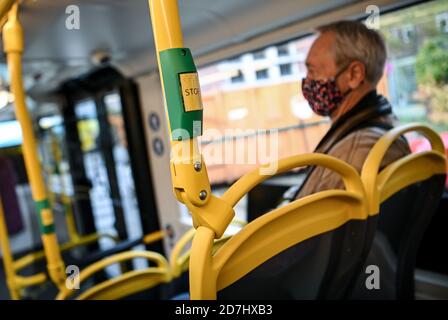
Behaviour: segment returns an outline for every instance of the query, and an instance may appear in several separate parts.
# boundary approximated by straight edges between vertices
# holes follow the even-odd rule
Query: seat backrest
[[[369,215],[378,218],[369,220],[371,224],[375,223],[376,230],[374,240],[367,258],[366,265],[375,265],[379,267],[381,277],[379,290],[368,290],[364,283],[366,276],[361,274],[352,296],[353,298],[410,299],[414,298],[414,276],[415,262],[420,242],[431,219],[436,210],[440,199],[443,192],[446,168],[446,162],[444,149],[442,141],[436,132],[424,125],[412,124],[393,129],[384,135],[375,145],[366,159],[362,172],[362,178],[365,188],[369,204]],[[404,134],[411,131],[416,131],[426,136],[431,143],[432,150],[415,154],[410,154],[390,164],[379,172],[380,165],[386,153],[395,140]]]
[[[155,264],[155,266],[140,270],[132,270],[124,273],[116,277],[100,283],[84,291],[80,292],[75,284],[63,287],[59,292],[56,298],[58,300],[65,300],[77,293],[77,299],[84,300],[112,300],[124,298],[154,287],[160,284],[170,282],[171,276],[168,263],[164,257],[158,253],[146,251],[128,251],[113,255],[102,260],[98,261],[82,270],[77,279],[77,285],[79,286],[96,273],[111,265],[121,263],[135,259],[145,259]]]
[[[190,285],[194,282],[191,292],[192,299],[215,299],[219,290],[219,298],[242,299],[265,298],[279,299],[292,298],[342,297],[353,276],[353,271],[363,264],[360,257],[365,239],[363,231],[367,217],[365,196],[360,178],[355,169],[344,162],[327,155],[319,154],[307,154],[280,160],[276,175],[297,167],[309,165],[322,165],[342,175],[347,190],[327,190],[294,201],[270,212],[247,224],[244,228],[225,243],[214,255],[204,259],[195,258],[195,250],[197,246],[203,251],[207,231],[203,227],[198,228],[193,244],[190,262]],[[254,170],[241,178],[224,195],[222,199],[233,206],[252,188],[271,176],[261,176],[258,170]],[[204,277],[198,277],[194,270],[200,270]]]
[[[188,269],[189,253],[188,246],[196,231],[193,227],[181,237],[174,247],[168,261],[158,253],[147,251],[127,251],[114,254],[92,263],[82,270],[79,277],[79,285],[82,286],[96,273],[111,265],[124,262],[136,258],[147,260],[157,265],[141,270],[134,270],[128,271],[114,278],[102,282],[84,290],[79,292],[72,288],[65,288],[59,292],[57,299],[67,299],[78,293],[76,299],[85,300],[96,300],[100,299],[113,300],[121,299],[131,297],[136,294],[149,290],[161,284],[166,284],[182,276],[182,273]],[[215,250],[231,237],[225,236],[220,239],[215,241]],[[245,222],[235,219],[232,222],[233,225],[243,226]],[[170,292],[174,288],[166,288],[167,296],[173,296]],[[142,241],[138,239],[132,242],[134,247]],[[156,238],[158,234],[154,233],[152,238]]]

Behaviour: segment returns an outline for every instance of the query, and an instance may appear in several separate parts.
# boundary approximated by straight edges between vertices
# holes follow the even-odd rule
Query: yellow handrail
[[[157,264],[157,268],[166,271],[166,283],[171,279],[168,270],[168,263],[164,257],[158,253],[154,252],[140,251],[128,251],[111,256],[95,263],[87,267],[83,270],[81,272],[78,279],[79,283],[81,283],[96,273],[102,270],[108,266],[137,258],[143,258],[148,260]],[[64,287],[58,294],[56,298],[57,300],[61,300],[66,299],[72,295],[73,295],[75,289]]]
[[[31,120],[26,104],[22,76],[22,66],[21,59],[24,48],[24,41],[23,30],[18,18],[18,5],[16,2],[9,12],[7,21],[3,28],[3,44],[7,59],[11,82],[11,90],[15,98],[15,110],[17,118],[20,123],[23,135],[23,149],[25,164],[32,191],[33,197],[37,207],[42,236],[42,240],[47,261],[47,267],[50,277],[55,284],[59,287],[65,286],[65,269],[54,228],[53,214],[48,202],[48,198],[40,165],[37,153],[37,148]]]
[[[16,276],[13,263],[13,259],[10,247],[6,224],[4,215],[3,206],[0,198],[0,243],[3,255],[3,261],[5,272],[6,279],[7,283],[10,293],[12,299],[16,300],[20,299],[19,290],[15,286],[13,282]]]
[[[16,266],[16,262],[14,261],[10,246],[5,218],[1,198],[0,200],[0,245],[3,255],[3,263],[5,271],[6,280],[10,295],[13,300],[17,300],[22,297],[21,290],[22,289],[29,286],[40,284],[46,281],[48,279],[44,273],[40,273],[30,276],[21,276],[17,274],[18,270]]]
[[[446,171],[446,160],[445,149],[441,137],[433,130],[425,124],[417,123],[413,123],[401,126],[391,130],[381,137],[369,153],[364,163],[361,175],[369,201],[369,214],[374,215],[378,213],[380,204],[397,191],[416,182],[424,180],[435,174],[444,174]],[[422,134],[428,139],[431,144],[432,150],[420,153],[408,155],[388,166],[384,171],[379,174],[381,164],[388,150],[398,138],[408,132],[417,132]],[[392,175],[398,173],[395,171],[402,167],[406,163],[411,167],[408,169],[414,172],[412,175],[406,174],[393,180],[390,179]],[[384,187],[387,181],[387,188]],[[426,159],[419,163],[423,158]]]
[[[59,181],[61,186],[61,197],[62,203],[64,207],[67,230],[71,241],[76,242],[80,240],[80,235],[78,234],[74,217],[73,212],[71,200],[67,193],[68,186],[67,186],[61,170],[60,164],[62,160],[62,155],[58,145],[57,137],[50,128],[49,132],[50,138],[50,149],[53,156],[55,162],[54,166],[55,170],[58,174]]]

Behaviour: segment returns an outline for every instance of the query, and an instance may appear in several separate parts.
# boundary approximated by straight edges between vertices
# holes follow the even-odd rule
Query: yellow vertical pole
[[[160,73],[161,83],[168,126],[171,133],[170,123],[168,113],[167,98],[165,94],[165,91],[159,53],[164,50],[176,48],[181,48],[184,46],[183,35],[181,27],[180,18],[177,0],[149,0],[151,18],[158,65]],[[179,141],[173,141],[170,133],[171,147],[179,152],[173,157],[180,156],[176,159],[173,159],[173,162],[184,163],[196,161],[202,159],[199,150],[198,141],[196,137],[192,137],[191,139]]]
[[[16,300],[20,299],[20,293],[15,284],[16,275],[13,262],[13,258],[10,247],[7,228],[5,220],[4,212],[1,197],[0,200],[0,243],[3,256],[3,263],[5,271],[6,280],[12,300]]]
[[[3,28],[3,42],[4,50],[7,56],[7,62],[10,75],[11,85],[11,90],[15,98],[15,110],[16,116],[21,126],[23,137],[23,151],[26,168],[32,191],[33,198],[37,207],[44,249],[47,260],[47,267],[50,277],[55,284],[59,287],[65,286],[65,269],[60,252],[59,246],[55,232],[53,214],[48,201],[47,193],[37,152],[36,140],[34,134],[31,119],[25,101],[25,94],[23,86],[21,58],[24,48],[23,30],[18,18],[18,5],[16,2],[11,9],[8,15],[8,20]]]
[[[183,48],[183,37],[181,27],[177,0],[166,0],[162,1],[158,0],[150,0],[149,2],[152,22],[153,32],[155,39],[156,51],[159,52],[167,49],[176,48]]]
[[[212,269],[212,255],[213,239],[221,237],[234,215],[233,209],[220,199],[212,195],[206,167],[199,150],[197,137],[202,133],[202,103],[197,70],[189,49],[183,47],[183,40],[177,0],[149,0],[152,25],[167,118],[169,127],[172,151],[172,157],[170,165],[174,192],[177,199],[185,204],[192,214],[193,224],[197,230],[192,246],[190,260],[190,295],[192,299],[209,298],[215,298],[216,294],[212,286],[206,286],[213,274]],[[181,130],[188,135],[180,135],[177,130]],[[199,121],[200,127],[194,129]]]
[[[161,70],[160,58],[159,53],[167,49],[180,48],[184,47],[183,36],[181,26],[177,0],[149,0],[150,11],[152,24],[153,33],[157,59],[160,73],[162,90],[163,95],[168,127],[170,127],[170,121],[169,121],[167,101],[164,88],[163,75],[160,70]],[[172,147],[175,148],[178,143],[180,148],[181,149],[198,150],[196,138],[186,141],[173,141],[170,133],[170,139]],[[179,154],[188,154],[188,152],[184,152],[180,150]]]
[[[62,190],[62,192],[61,197],[64,208],[64,210],[65,218],[70,239],[70,242],[76,243],[80,241],[80,237],[77,231],[76,224],[74,217],[71,199],[69,195],[66,192],[66,190],[63,185]],[[65,185],[63,181],[63,177],[61,177],[61,183]]]
[[[80,237],[77,231],[72,207],[72,203],[69,195],[68,194],[68,187],[66,184],[61,168],[62,156],[60,148],[57,139],[56,134],[51,131],[50,128],[51,149],[55,163],[55,172],[58,176],[59,181],[61,186],[61,197],[62,203],[64,207],[64,213],[66,221],[67,229],[71,242],[75,243],[79,241]]]
[[[184,47],[183,35],[181,27],[180,18],[177,0],[149,0],[150,11],[155,45],[159,70],[161,70],[160,58],[159,53],[167,49],[180,48]],[[180,141],[173,141],[170,134],[171,147],[179,151],[178,155],[184,155],[192,159],[201,159],[201,157],[198,150],[199,150],[197,138],[193,137],[192,139]],[[169,106],[167,106],[162,72],[160,73],[162,90],[163,94],[168,127],[170,127],[170,123],[168,115],[168,110]],[[174,161],[183,162],[183,163],[188,162],[188,159],[174,159]]]

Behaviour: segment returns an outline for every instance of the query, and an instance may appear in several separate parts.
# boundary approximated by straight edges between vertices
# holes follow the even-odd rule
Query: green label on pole
[[[176,48],[174,49],[168,49],[160,52],[160,61],[169,119],[170,123],[172,140],[186,140],[202,135],[202,120],[203,116],[202,103],[197,72],[190,50],[186,48]]]
[[[50,205],[48,199],[43,199],[45,200],[37,201],[35,203],[36,208],[38,215],[38,220],[40,229],[42,234],[50,234],[55,232],[55,228],[54,223],[52,220]]]

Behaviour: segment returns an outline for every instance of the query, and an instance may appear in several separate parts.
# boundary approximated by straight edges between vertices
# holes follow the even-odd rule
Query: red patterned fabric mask
[[[349,90],[344,94],[340,91],[336,84],[336,80],[339,75],[343,70],[333,78],[328,80],[314,80],[307,78],[302,78],[302,93],[304,97],[308,102],[312,110],[317,114],[321,116],[329,116],[341,103],[344,98],[351,90]]]

